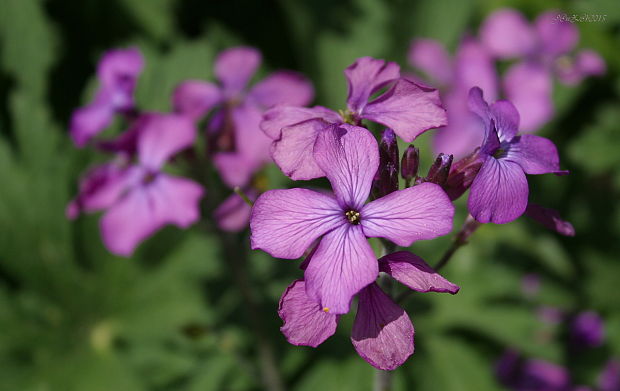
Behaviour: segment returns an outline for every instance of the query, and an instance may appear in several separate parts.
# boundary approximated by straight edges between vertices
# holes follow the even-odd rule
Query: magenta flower
[[[525,359],[519,356],[516,352],[509,350],[502,357],[499,361],[496,367],[496,374],[501,383],[506,386],[511,390],[520,391],[566,391],[571,389],[570,375],[567,369],[556,364],[542,360],[534,359]]]
[[[451,230],[454,207],[438,185],[427,183],[397,191],[366,204],[373,179],[379,164],[378,145],[371,133],[363,128],[346,124],[335,124],[318,133],[313,150],[316,163],[325,173],[333,188],[335,196],[328,195],[305,189],[271,190],[261,195],[254,204],[250,224],[252,249],[261,249],[278,258],[294,259],[301,257],[314,241],[322,237],[314,254],[305,271],[304,279],[308,296],[332,314],[347,313],[353,296],[376,279],[379,271],[376,257],[365,237],[382,237],[402,246],[409,246],[413,241],[434,238],[446,234]],[[323,122],[321,119],[307,122]]]
[[[606,365],[603,371],[599,376],[598,381],[600,391],[616,391],[620,390],[620,361],[617,359],[610,359]]]
[[[359,301],[351,335],[351,340],[358,354],[373,366],[383,370],[392,370],[402,365],[414,351],[414,327],[405,311],[392,301],[381,289],[378,284],[373,282],[361,290],[358,295]],[[295,345],[317,346],[335,333],[339,316],[324,308],[307,295],[307,283],[303,280],[297,280],[287,288],[280,299],[279,314],[284,323],[281,330],[289,342]],[[395,279],[412,289],[421,292],[446,292],[456,294],[460,288],[438,274],[420,258],[406,251],[400,251],[386,256],[379,259],[380,270],[391,275]]]
[[[313,159],[313,146],[318,135],[332,124],[346,123],[357,125],[364,119],[382,124],[392,129],[396,134],[407,142],[411,142],[420,134],[429,129],[446,125],[446,114],[440,103],[438,90],[422,86],[400,77],[400,67],[395,63],[363,56],[344,71],[349,86],[346,111],[338,113],[323,107],[306,108],[287,106],[278,106],[266,112],[260,128],[274,141],[272,149],[272,158],[285,174],[295,180],[318,178],[326,174]],[[369,101],[372,95],[385,87],[390,88],[374,100]]]
[[[600,346],[604,340],[605,333],[603,321],[597,313],[593,311],[585,311],[578,314],[572,321],[570,327],[570,340],[574,347],[579,348],[590,348]]]
[[[500,100],[489,106],[484,100],[481,90],[476,87],[471,89],[469,96],[470,109],[481,118],[484,124],[486,136],[478,155],[483,164],[472,182],[468,205],[469,211],[476,220],[483,223],[491,222],[499,224],[510,222],[522,215],[527,208],[529,188],[525,174],[566,173],[559,170],[559,158],[555,145],[548,139],[533,135],[516,135],[519,124],[519,114],[514,106],[508,101]]]
[[[173,176],[162,172],[162,167],[171,156],[192,144],[195,138],[195,127],[189,119],[179,115],[150,113],[144,115],[138,121],[140,125],[137,137],[137,162],[131,165],[127,159],[127,155],[119,155],[119,160],[99,166],[86,176],[80,185],[80,193],[69,205],[67,209],[68,217],[75,218],[81,211],[88,212],[105,210],[100,226],[104,243],[109,250],[117,255],[130,256],[138,244],[166,224],[173,224],[185,229],[200,217],[199,202],[204,192],[201,186],[190,180]]]
[[[482,44],[472,37],[466,37],[460,44],[453,59],[442,44],[432,39],[417,39],[412,42],[408,55],[408,60],[411,66],[422,71],[430,81],[438,85],[443,94],[445,106],[447,110],[448,124],[435,132],[433,139],[433,148],[436,153],[444,153],[451,154],[457,159],[470,153],[482,142],[484,135],[479,126],[479,119],[467,108],[467,95],[470,89],[475,86],[479,86],[490,100],[495,100],[498,94],[498,78],[493,58],[489,52]]]
[[[553,103],[551,98],[552,84],[552,75],[556,75],[565,84],[576,84],[587,76],[604,74],[605,64],[602,58],[592,50],[582,50],[574,56],[570,55],[579,41],[579,32],[574,24],[564,21],[558,20],[558,12],[552,11],[541,14],[531,26],[520,12],[510,9],[501,9],[490,15],[483,24],[480,31],[481,40],[496,57],[505,59],[518,57],[522,60],[510,67],[506,74],[503,86],[509,100],[513,102],[521,115],[521,131],[535,131],[550,119],[553,113]]]
[[[97,91],[93,102],[88,105],[74,111],[71,119],[70,130],[71,136],[75,144],[79,147],[83,147],[95,136],[111,124],[115,114],[131,112],[134,108],[133,94],[138,76],[141,72],[144,64],[143,57],[137,48],[111,50],[105,53],[99,63],[97,73],[100,86]]]
[[[215,75],[220,85],[201,81],[187,81],[178,86],[174,93],[173,104],[175,111],[198,120],[214,109],[208,127],[213,143],[212,149],[216,151],[213,160],[225,183],[231,187],[248,185],[252,175],[266,163],[270,161],[270,150],[271,141],[260,129],[263,111],[277,104],[306,105],[313,99],[314,93],[311,83],[300,74],[289,71],[278,71],[268,76],[248,90],[247,85],[261,62],[261,55],[258,50],[247,47],[238,47],[228,49],[219,54],[215,62]]]

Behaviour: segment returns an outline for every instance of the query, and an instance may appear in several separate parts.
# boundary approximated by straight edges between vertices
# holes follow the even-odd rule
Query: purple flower
[[[573,346],[579,348],[589,347],[588,348],[600,346],[603,342],[604,338],[604,328],[603,321],[599,315],[593,311],[586,311],[578,314],[573,320],[570,326],[570,339]]]
[[[479,121],[474,114],[470,112],[467,106],[467,94],[472,87],[477,86],[483,90],[486,96],[493,100],[498,96],[498,77],[492,56],[482,44],[472,37],[467,37],[461,43],[453,59],[439,42],[429,39],[417,39],[413,41],[408,54],[409,63],[415,68],[424,72],[430,80],[438,84],[444,95],[444,102],[447,110],[448,122],[447,126],[438,129],[433,138],[433,149],[438,153],[452,154],[457,158],[463,157],[473,151],[482,142],[484,135],[479,126]]]
[[[214,212],[214,217],[219,228],[224,231],[231,232],[239,232],[246,228],[248,225],[251,213],[251,207],[237,193],[233,193],[218,206]],[[248,188],[245,192],[250,201],[255,201],[259,193],[254,188]]]
[[[362,119],[380,123],[392,129],[396,134],[407,142],[411,142],[420,134],[429,129],[445,125],[447,115],[441,106],[437,90],[422,86],[400,77],[400,69],[397,64],[368,57],[362,57],[344,71],[349,87],[348,91],[347,110],[339,114],[324,107],[305,108],[286,106],[278,106],[266,112],[260,128],[274,141],[272,149],[272,157],[285,174],[295,180],[317,178],[326,174],[314,160],[312,149],[317,136],[331,124],[347,123],[360,126]],[[371,102],[369,98],[386,86],[390,88]]]
[[[391,300],[374,281],[359,292],[357,312],[351,334],[351,340],[358,354],[373,366],[383,370],[392,370],[403,364],[414,351],[414,328],[406,312]],[[335,333],[339,316],[324,308],[307,294],[307,283],[303,280],[297,280],[286,289],[281,298],[278,312],[284,323],[281,330],[289,342],[296,345],[317,346]],[[458,293],[459,287],[451,283],[438,274],[420,258],[406,251],[401,251],[385,256],[379,260],[380,270],[391,275],[394,279],[419,292],[447,292],[453,294]]]
[[[408,246],[416,240],[430,239],[446,234],[451,230],[454,207],[438,185],[427,183],[393,192],[386,196],[366,204],[373,179],[379,164],[378,145],[371,133],[363,128],[346,124],[335,124],[318,133],[313,150],[314,159],[320,169],[324,171],[333,188],[335,196],[328,195],[305,189],[271,190],[261,195],[254,204],[250,223],[252,249],[261,249],[278,258],[298,259],[314,241],[322,237],[314,254],[305,271],[306,290],[309,297],[333,314],[348,313],[351,298],[363,288],[376,280],[379,271],[376,258],[365,237],[383,237],[401,246]],[[324,122],[318,120],[308,122]]]
[[[528,203],[525,213],[525,215],[531,218],[547,228],[557,232],[565,236],[575,236],[575,231],[571,223],[562,219],[557,210],[544,207],[536,204]]]
[[[105,53],[99,63],[97,71],[99,86],[92,103],[74,111],[71,119],[70,130],[71,136],[75,144],[79,147],[83,147],[95,136],[110,125],[115,114],[125,112],[131,112],[134,107],[133,94],[138,76],[142,70],[144,61],[142,56],[137,48],[111,50]]]
[[[616,359],[611,359],[605,367],[598,380],[600,391],[620,391],[620,362]]]
[[[519,123],[519,114],[514,106],[508,101],[500,100],[489,106],[483,99],[482,92],[479,88],[472,88],[469,95],[469,107],[483,120],[486,136],[478,153],[482,163],[479,171],[472,183],[468,204],[469,211],[476,220],[483,223],[491,222],[499,224],[510,222],[522,215],[527,208],[529,188],[525,174],[564,173],[559,170],[559,158],[555,145],[548,139],[533,135],[516,136]]]
[[[512,390],[519,391],[569,391],[571,386],[569,373],[566,369],[556,364],[541,360],[535,359],[522,359],[516,351],[509,350],[501,357],[496,366],[496,374],[501,383]]]
[[[249,82],[261,62],[261,55],[258,50],[247,47],[234,47],[226,50],[219,54],[215,62],[215,75],[220,84],[192,80],[184,82],[177,87],[173,96],[173,106],[177,112],[198,120],[214,109],[208,128],[215,152],[213,160],[225,183],[231,187],[245,187],[249,182],[252,175],[266,163],[270,161],[270,149],[271,141],[260,129],[259,125],[262,119],[263,111],[277,104],[306,105],[313,99],[314,93],[311,83],[304,77],[296,72],[286,71],[275,72],[248,89]]]
[[[137,161],[134,165],[129,163],[126,155],[120,155],[117,161],[105,164],[96,168],[87,175],[80,185],[80,192],[76,199],[70,203],[67,209],[67,216],[74,219],[80,211],[89,212],[105,210],[100,225],[104,243],[109,250],[117,255],[130,256],[138,244],[166,224],[173,224],[185,229],[200,217],[199,202],[204,192],[201,186],[190,180],[173,176],[162,172],[162,167],[171,156],[192,144],[196,133],[194,124],[187,117],[171,114],[145,114],[137,121],[140,125],[137,137]]]
[[[598,54],[590,50],[579,51],[573,58],[569,55],[579,41],[579,32],[574,24],[557,20],[558,12],[552,11],[541,14],[531,26],[520,12],[510,9],[501,9],[490,15],[481,27],[480,34],[482,42],[496,57],[505,59],[517,57],[521,59],[507,71],[503,86],[509,100],[513,102],[521,115],[521,131],[535,131],[550,119],[553,113],[553,105],[551,97],[552,83],[552,75],[557,75],[564,84],[576,84],[588,75],[599,75],[605,73],[605,63]]]

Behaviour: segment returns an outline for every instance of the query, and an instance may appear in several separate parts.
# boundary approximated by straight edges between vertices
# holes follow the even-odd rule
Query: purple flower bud
[[[428,174],[424,180],[424,182],[431,182],[443,186],[446,184],[450,170],[453,159],[453,155],[448,155],[440,153],[433,164],[430,168]]]
[[[444,189],[452,201],[458,198],[471,186],[474,179],[478,173],[482,165],[483,160],[480,156],[477,149],[471,154],[453,164],[452,166],[446,183]]]
[[[387,128],[383,132],[379,147],[379,154],[380,160],[379,167],[374,177],[372,191],[374,197],[379,198],[398,190],[399,186],[398,178],[399,166],[399,152],[395,134],[391,129]]]
[[[418,171],[419,165],[419,149],[413,146],[413,145],[409,145],[403,155],[401,163],[401,174],[406,182],[406,186],[409,187],[411,181],[416,179]]]
[[[578,348],[595,347],[599,346],[603,343],[604,333],[603,321],[599,315],[593,311],[586,311],[578,314],[573,320],[570,327],[571,343]]]

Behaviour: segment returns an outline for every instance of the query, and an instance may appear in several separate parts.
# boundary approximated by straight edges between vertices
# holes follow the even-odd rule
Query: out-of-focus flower
[[[247,185],[254,173],[270,160],[269,152],[271,141],[260,129],[259,125],[262,119],[263,111],[277,104],[304,106],[313,99],[314,91],[310,82],[303,75],[290,71],[277,71],[248,89],[248,83],[261,63],[261,54],[257,49],[246,47],[234,47],[226,50],[219,54],[215,62],[215,75],[220,84],[191,80],[183,82],[176,89],[173,95],[173,105],[176,112],[186,115],[195,120],[199,120],[213,110],[208,126],[211,142],[210,147],[214,152],[213,160],[225,183],[232,188],[236,186],[243,187]]]
[[[472,87],[477,86],[481,88],[489,99],[496,100],[498,92],[498,77],[492,56],[484,46],[473,37],[466,37],[459,46],[453,60],[441,43],[430,39],[417,39],[413,41],[409,50],[408,59],[411,66],[424,72],[431,81],[438,84],[443,96],[443,100],[447,110],[448,123],[445,127],[438,129],[433,138],[433,149],[438,153],[452,154],[456,158],[460,158],[472,152],[476,147],[480,145],[484,137],[479,125],[480,120],[467,107],[467,94]]]
[[[536,204],[528,203],[525,213],[525,215],[533,219],[549,229],[557,232],[565,236],[575,236],[575,231],[571,223],[561,218],[558,211],[550,208],[546,208]]]
[[[364,287],[376,280],[379,271],[376,257],[365,237],[382,237],[402,246],[408,246],[416,240],[430,239],[446,234],[451,230],[454,208],[448,198],[440,187],[431,183],[426,183],[402,190],[395,191],[386,196],[365,204],[379,163],[377,142],[369,131],[363,128],[347,124],[334,124],[317,134],[317,140],[314,149],[314,158],[320,169],[325,173],[333,188],[336,197],[305,189],[271,190],[262,194],[254,204],[250,223],[252,249],[261,249],[278,258],[296,259],[316,240],[322,237],[305,271],[306,290],[309,297],[332,314],[340,314],[348,312],[352,297]]]
[[[138,244],[166,224],[173,224],[185,229],[200,217],[199,202],[204,192],[201,186],[190,180],[166,174],[161,170],[166,161],[176,153],[192,144],[196,133],[194,124],[187,117],[171,114],[148,113],[137,120],[140,125],[137,131],[137,163],[131,163],[124,154],[115,161],[98,167],[85,176],[80,186],[79,196],[68,205],[67,216],[74,219],[80,212],[106,211],[100,222],[100,226],[104,243],[111,252],[124,256],[130,256]]]
[[[507,71],[503,85],[508,99],[514,103],[521,115],[521,131],[529,132],[537,130],[550,119],[553,113],[553,103],[551,98],[552,78],[554,74],[565,84],[576,84],[589,75],[599,75],[605,73],[605,64],[602,58],[592,50],[582,50],[572,57],[570,54],[578,43],[579,33],[575,24],[557,19],[558,11],[551,11],[541,14],[531,26],[519,11],[511,9],[500,9],[489,16],[481,27],[480,34],[481,40],[491,53],[499,58],[506,59],[515,57],[521,59]]]
[[[480,222],[485,223],[491,222],[499,224],[513,221],[524,213],[527,206],[529,189],[525,174],[564,173],[559,170],[559,158],[555,145],[548,139],[533,135],[517,135],[519,120],[519,114],[514,106],[508,101],[498,101],[489,106],[483,99],[482,91],[478,88],[472,88],[468,99],[471,110],[483,120],[486,134],[485,139],[478,153],[482,161],[482,166],[472,183],[468,204],[468,208],[473,217]]]
[[[272,157],[285,174],[295,180],[317,178],[326,174],[313,159],[313,147],[318,135],[332,124],[346,123],[358,126],[365,119],[382,124],[391,129],[405,141],[410,142],[423,132],[446,124],[446,114],[440,103],[438,91],[415,83],[400,77],[400,67],[395,63],[363,56],[344,71],[349,85],[347,103],[347,110],[339,114],[324,107],[303,108],[287,106],[274,107],[266,113],[260,128],[273,140]],[[371,96],[386,87],[390,87],[376,99],[369,101]]]
[[[567,391],[571,389],[570,377],[568,371],[564,368],[556,364],[541,360],[535,359],[525,359],[520,357],[518,353],[512,350],[508,350],[497,363],[496,368],[496,374],[501,383],[512,390],[519,391]]]
[[[539,274],[531,273],[524,275],[521,281],[521,289],[525,296],[531,298],[539,294],[541,283]]]
[[[406,312],[391,300],[382,290],[377,283],[372,282],[358,293],[359,301],[351,335],[351,340],[358,354],[373,366],[383,370],[392,370],[403,364],[414,351],[414,328]],[[287,288],[280,299],[279,314],[284,322],[281,330],[289,342],[296,345],[317,346],[335,333],[339,315],[327,311],[307,294],[307,283],[303,280],[297,280]],[[460,288],[438,274],[420,258],[406,251],[388,254],[379,260],[380,270],[388,274],[411,289],[421,292],[446,292],[456,294]]]
[[[590,348],[599,346],[603,343],[604,337],[604,326],[603,321],[597,313],[593,311],[586,311],[578,314],[572,321],[570,327],[570,341],[573,346],[577,348]]]
[[[620,361],[616,359],[611,359],[606,365],[598,380],[600,391],[620,391]]]
[[[251,213],[251,207],[241,196],[236,193],[233,193],[217,207],[214,213],[214,217],[219,228],[224,231],[231,232],[237,232],[241,231],[247,227]],[[250,201],[255,201],[258,196],[258,192],[254,189],[250,187],[244,192]]]
[[[79,147],[85,146],[91,139],[110,125],[115,115],[119,113],[130,113],[134,108],[133,94],[137,79],[143,68],[144,62],[140,52],[136,47],[127,49],[118,49],[107,51],[100,60],[97,71],[99,86],[94,98],[91,103],[74,111],[71,119],[70,134],[75,144]]]

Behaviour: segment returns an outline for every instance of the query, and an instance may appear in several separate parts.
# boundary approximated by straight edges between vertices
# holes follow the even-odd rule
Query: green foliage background
[[[530,177],[532,200],[557,209],[576,226],[577,236],[566,239],[523,218],[503,226],[484,225],[444,270],[447,277],[462,287],[459,295],[413,294],[405,305],[416,326],[416,353],[395,375],[395,390],[498,390],[492,367],[506,347],[568,366],[576,384],[593,384],[607,358],[620,356],[620,303],[617,284],[620,277],[620,78],[620,8],[613,0],[535,1],[385,0],[231,1],[205,0],[0,0],[0,391],[217,390],[262,390],[258,373],[256,328],[236,284],[239,266],[248,271],[267,339],[271,339],[287,388],[295,390],[371,390],[373,369],[356,355],[348,339],[353,316],[344,317],[336,335],[317,349],[290,346],[278,331],[277,299],[288,284],[301,275],[296,261],[276,260],[248,249],[247,234],[223,238],[201,224],[185,232],[169,227],[141,246],[132,260],[113,257],[102,247],[95,215],[70,222],[64,218],[64,208],[75,192],[79,174],[103,158],[91,151],[76,150],[66,135],[71,111],[91,98],[96,62],[104,49],[137,44],[146,56],[146,69],[139,82],[137,97],[140,107],[150,110],[170,110],[170,93],[177,82],[189,78],[211,79],[212,61],[218,50],[241,43],[262,49],[266,69],[291,68],[306,73],[316,85],[316,104],[343,109],[347,90],[341,70],[360,56],[370,55],[400,62],[405,69],[405,54],[412,37],[436,37],[453,50],[464,32],[474,32],[487,14],[499,6],[515,6],[531,17],[552,7],[571,13],[607,14],[606,23],[580,23],[581,45],[600,51],[608,65],[607,75],[572,88],[555,85],[556,117],[540,133],[558,143],[563,166],[572,172],[568,177]],[[605,346],[576,355],[565,349],[566,324],[547,326],[534,316],[539,305],[555,306],[571,313],[588,308],[600,312],[605,320],[607,336]],[[449,243],[449,238],[414,245],[412,250],[434,264]],[[526,272],[542,275],[542,291],[534,300],[522,296],[520,283]],[[273,169],[269,176],[272,187],[293,186]],[[423,151],[425,167],[432,157],[427,147]],[[463,200],[455,226],[463,222]],[[226,195],[209,192],[213,201]]]

